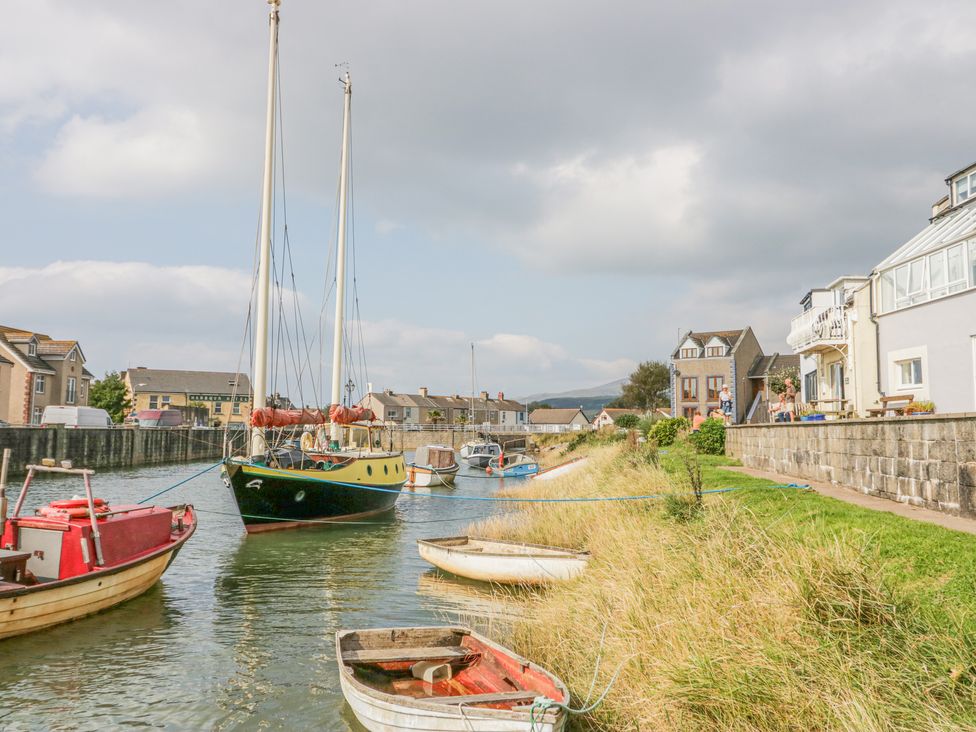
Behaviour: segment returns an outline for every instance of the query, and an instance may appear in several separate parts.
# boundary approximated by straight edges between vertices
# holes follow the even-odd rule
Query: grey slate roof
[[[800,361],[800,356],[791,354],[785,355],[775,353],[770,355],[761,355],[756,358],[749,370],[748,374],[748,378],[763,378],[773,372],[788,368],[794,368],[799,369]]]
[[[144,368],[130,368],[127,372],[129,382],[134,393],[159,392],[214,394],[227,394],[248,395],[251,391],[251,386],[247,375],[230,372],[218,372],[152,369]],[[236,389],[232,383],[236,378],[238,382]]]

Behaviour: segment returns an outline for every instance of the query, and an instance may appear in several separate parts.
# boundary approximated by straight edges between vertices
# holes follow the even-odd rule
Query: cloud
[[[109,121],[96,117],[83,118],[76,116],[64,125],[36,171],[35,180],[48,192],[64,195],[122,198],[158,196],[207,183],[213,175],[215,156],[209,142],[215,131],[205,129],[205,122],[191,109],[156,108],[143,109],[135,116],[119,121]]]
[[[139,367],[236,371],[241,354],[244,323],[251,291],[252,275],[237,269],[208,266],[161,266],[142,262],[60,261],[41,267],[0,267],[0,308],[5,324],[45,332],[53,337],[79,339],[93,373]],[[414,390],[425,385],[435,392],[468,393],[470,389],[470,336],[462,330],[431,327],[393,318],[349,323],[346,331],[353,342],[353,376],[361,392],[370,381],[376,389]],[[500,333],[476,342],[477,390],[524,392],[543,382],[561,387],[587,386],[609,373],[613,379],[630,372],[612,371],[613,364],[630,365],[627,360],[604,362],[576,358],[563,346],[524,334]],[[291,293],[284,293],[289,332],[282,352],[271,356],[278,389],[310,403],[315,393],[328,392],[331,366],[331,322],[318,323],[307,298],[298,293],[298,305],[304,312],[305,338],[296,338]],[[358,352],[360,331],[366,349],[367,371],[362,370]],[[244,348],[244,370],[250,372],[249,345]],[[319,332],[327,334],[324,348],[316,336]],[[299,388],[298,370],[306,373]]]

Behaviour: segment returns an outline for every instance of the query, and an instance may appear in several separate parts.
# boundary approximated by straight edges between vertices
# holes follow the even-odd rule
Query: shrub
[[[620,428],[629,429],[637,427],[641,419],[637,415],[631,414],[622,414],[614,420],[616,426]]]
[[[726,427],[721,420],[711,418],[704,421],[701,425],[698,432],[691,434],[690,439],[697,451],[704,454],[719,455],[724,454],[725,448]]]
[[[691,423],[684,417],[674,417],[661,420],[654,424],[650,431],[648,436],[656,442],[660,447],[668,447],[674,444],[675,440],[680,432],[689,428]]]
[[[905,414],[911,414],[919,412],[935,412],[935,404],[931,401],[913,401],[905,407]]]
[[[664,496],[664,512],[667,517],[679,523],[687,523],[702,515],[703,509],[703,503],[693,495],[681,495],[669,493]]]

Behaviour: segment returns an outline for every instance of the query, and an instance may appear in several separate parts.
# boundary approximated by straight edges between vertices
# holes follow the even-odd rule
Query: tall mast
[[[333,361],[331,403],[337,405],[342,403],[342,376],[343,330],[345,290],[347,194],[349,161],[349,141],[351,109],[351,84],[350,73],[346,71],[344,81],[344,108],[340,170],[339,208],[337,245],[337,267],[336,306],[333,345]],[[333,421],[330,431],[330,438],[333,443],[338,443],[341,436],[341,426]]]
[[[475,423],[474,401],[475,387],[474,353],[474,343],[471,341],[471,392],[470,405],[471,417],[470,422],[473,427]]]
[[[271,232],[273,180],[275,122],[275,90],[280,0],[267,0],[271,8],[269,19],[269,49],[265,154],[259,260],[255,349],[255,359],[253,375],[253,408],[257,410],[266,406],[270,275]],[[267,447],[263,428],[252,427],[250,456],[264,456]]]

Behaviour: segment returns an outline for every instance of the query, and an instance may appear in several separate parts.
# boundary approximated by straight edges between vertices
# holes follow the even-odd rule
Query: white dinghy
[[[501,584],[517,584],[536,585],[573,579],[584,570],[590,557],[589,552],[524,543],[461,536],[444,538],[422,539],[417,540],[419,554],[426,561],[443,570],[462,577]]]
[[[564,684],[553,674],[469,629],[460,627],[421,627],[339,631],[336,635],[336,652],[343,695],[360,723],[371,732],[540,732],[559,732],[565,728],[567,714],[562,707],[539,704],[540,699],[568,705],[570,696]]]

